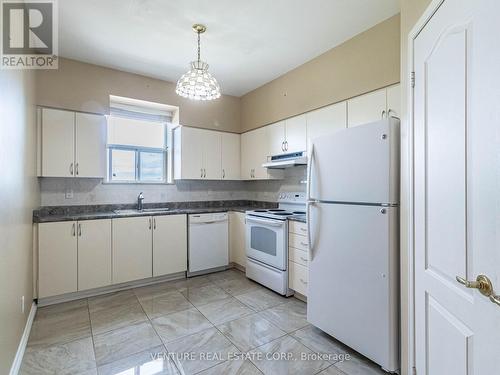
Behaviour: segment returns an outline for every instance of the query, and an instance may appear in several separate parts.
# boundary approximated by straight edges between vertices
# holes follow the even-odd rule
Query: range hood
[[[262,166],[269,169],[283,169],[296,166],[303,165],[307,165],[307,157],[305,151],[300,151],[302,152],[297,152],[272,156],[268,162],[263,164]]]

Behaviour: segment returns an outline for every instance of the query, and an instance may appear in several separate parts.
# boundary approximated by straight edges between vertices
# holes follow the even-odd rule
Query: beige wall
[[[410,72],[408,68],[408,35],[428,5],[430,4],[431,0],[401,0],[401,90],[402,94],[401,107],[401,114],[402,126],[401,130],[402,144],[402,154],[401,163],[402,167],[401,180],[401,195],[402,199],[401,206],[401,261],[402,271],[401,275],[402,297],[401,323],[402,331],[402,349],[401,356],[402,364],[408,363],[409,357],[408,348],[406,344],[408,340],[407,334],[409,321],[407,320],[409,305],[406,303],[407,299],[408,284],[409,280],[407,271],[408,265],[408,250],[407,243],[409,234],[407,230],[407,224],[408,208],[405,202],[405,197],[408,193],[409,185],[411,178],[406,167],[409,161],[404,146],[408,138],[408,106],[409,78]],[[409,375],[405,366],[402,367],[402,375]]]
[[[240,131],[240,99],[236,97],[223,95],[220,99],[209,102],[194,101],[182,98],[175,93],[175,83],[160,80],[72,60],[60,59],[58,70],[42,70],[37,72],[37,92],[36,96],[37,104],[70,109],[101,113],[108,113],[110,94],[178,106],[180,110],[180,124],[236,132]]]
[[[34,98],[34,73],[25,71],[10,71],[2,70],[0,74],[0,169],[2,173],[0,184],[0,242],[0,374],[8,374],[20,341],[31,306],[32,300],[32,210],[39,205],[39,191],[35,168],[36,132]],[[21,312],[21,296],[25,296],[25,313]]]
[[[242,97],[241,120],[242,132],[258,127],[352,97],[395,83],[400,81],[400,16],[396,15],[276,79],[256,89]]]

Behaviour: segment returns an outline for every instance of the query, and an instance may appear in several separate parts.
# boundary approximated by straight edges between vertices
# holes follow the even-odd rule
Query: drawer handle
[[[309,283],[305,281],[301,278],[300,277],[300,282],[306,285]]]
[[[299,229],[304,232],[307,232],[307,229],[302,227]]]
[[[300,244],[303,246],[307,247],[308,245],[308,244],[301,241]]]
[[[306,262],[308,261],[309,260],[303,257],[300,257],[301,260],[305,262]]]

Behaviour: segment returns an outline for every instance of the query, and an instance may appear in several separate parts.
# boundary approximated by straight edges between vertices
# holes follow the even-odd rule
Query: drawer
[[[298,249],[306,251],[308,251],[308,240],[307,236],[299,235],[290,232],[289,237],[289,246]]]
[[[307,236],[307,224],[305,223],[300,222],[291,220],[290,222],[289,220],[289,232],[293,233]]]
[[[294,290],[302,295],[307,296],[308,280],[308,268],[301,265],[293,262],[289,262],[289,284],[290,289]]]
[[[289,247],[289,260],[291,261],[302,265],[308,267],[309,255],[307,251],[302,250],[291,247]]]

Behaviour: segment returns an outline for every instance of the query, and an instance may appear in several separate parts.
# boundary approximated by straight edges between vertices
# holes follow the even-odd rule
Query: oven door
[[[287,260],[287,220],[275,220],[246,215],[246,254],[248,257],[281,270],[286,270]]]

